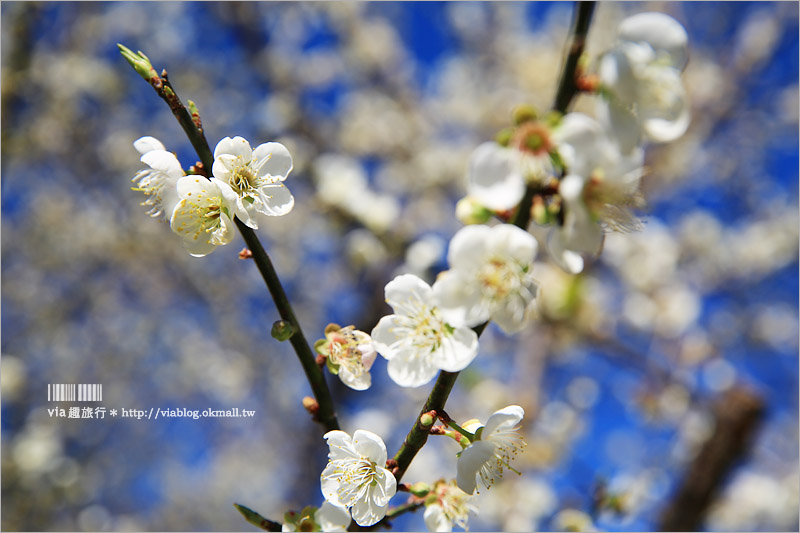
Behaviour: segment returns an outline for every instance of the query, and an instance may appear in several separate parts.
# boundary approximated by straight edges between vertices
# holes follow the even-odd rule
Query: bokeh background
[[[384,3],[2,2],[2,530],[134,530],[187,531],[253,530],[231,506],[236,501],[278,521],[286,510],[321,504],[318,477],[327,460],[321,432],[300,406],[308,388],[292,350],[269,336],[276,312],[254,265],[237,257],[242,238],[202,259],[189,257],[165,223],[146,217],[130,180],[141,167],[131,142],[144,135],[157,136],[187,167],[197,159],[167,107],[121,57],[115,43],[146,52],[158,70],[166,68],[180,97],[197,102],[211,147],[223,136],[243,135],[254,144],[274,140],[288,145],[296,165],[287,183],[297,200],[291,215],[261,222],[259,231],[312,343],[330,321],[370,330],[388,310],[382,288],[396,273],[413,272],[430,280],[445,267],[446,242],[461,227],[454,215],[470,151],[509,123],[512,107],[526,102],[547,110],[554,96],[572,14],[572,3]],[[583,528],[648,531],[663,526],[666,515],[698,505],[680,500],[681,491],[711,484],[711,503],[693,511],[704,530],[798,530],[798,4],[790,2],[636,3],[600,3],[588,38],[592,58],[613,44],[617,22],[629,14],[655,9],[675,16],[688,30],[692,56],[684,78],[693,103],[693,126],[679,142],[648,148],[643,231],[608,236],[603,254],[578,277],[564,275],[540,251],[541,319],[513,338],[491,325],[481,339],[481,354],[459,379],[447,407],[453,419],[481,418],[512,402],[524,406],[527,448],[516,464],[519,471],[477,498],[471,530],[553,530],[581,518]],[[394,454],[429,390],[395,387],[379,357],[370,390],[358,394],[330,378],[343,430],[368,429],[381,435]],[[254,419],[61,419],[48,416],[47,383],[103,383],[105,408],[254,409]],[[409,482],[455,476],[455,442],[432,438],[403,479]],[[721,453],[733,461],[712,481],[696,479]],[[421,511],[395,520],[398,530],[424,530]],[[592,99],[582,95],[572,107],[593,113]]]

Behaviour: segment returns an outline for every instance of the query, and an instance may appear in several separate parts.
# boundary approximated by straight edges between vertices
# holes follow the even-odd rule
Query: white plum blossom
[[[687,130],[690,120],[690,109],[685,89],[681,80],[681,73],[688,59],[688,37],[682,25],[670,16],[660,13],[651,12],[637,14],[624,20],[619,27],[619,43],[601,57],[598,70],[603,97],[598,99],[597,114],[609,127],[625,154],[635,148],[642,138],[656,142],[667,142],[677,139]]]
[[[355,390],[367,390],[371,385],[371,376],[369,371],[376,358],[377,354],[370,337],[367,333],[357,330],[352,325],[342,328],[335,324],[329,324],[325,330],[326,339],[321,339],[314,344],[317,352],[326,357],[326,364],[331,373],[338,375],[344,384]]]
[[[580,254],[597,254],[601,248],[605,231],[631,231],[639,228],[639,221],[631,211],[639,201],[638,190],[643,170],[643,150],[637,147],[625,156],[597,121],[581,113],[567,114],[553,135],[559,153],[566,168],[567,175],[559,182],[559,193],[562,199],[563,224],[551,230],[547,242],[552,257],[561,268],[571,273],[577,273],[583,270],[583,260]]]
[[[264,143],[252,150],[248,141],[238,136],[233,138],[227,137],[221,140],[215,148],[212,171],[214,178],[225,184],[237,195],[232,206],[237,217],[249,227],[257,229],[256,213],[272,216],[281,216],[290,212],[294,205],[294,198],[283,182],[291,171],[293,167],[292,157],[286,147],[279,143]]]
[[[137,140],[133,143],[136,150],[143,155],[140,160],[149,167],[137,173],[132,180],[137,183],[134,190],[142,192],[148,198],[141,204],[149,207],[147,212],[150,216],[157,217],[163,215],[170,216],[175,204],[178,200],[176,186],[178,179],[184,176],[184,172],[176,156],[172,153],[167,151],[162,143],[153,137],[146,136]]]
[[[524,410],[520,406],[512,405],[493,413],[482,428],[479,422],[468,423],[463,426],[465,430],[476,434],[476,439],[460,453],[457,464],[457,486],[469,495],[473,494],[478,486],[478,479],[487,489],[502,477],[505,468],[516,471],[509,465],[525,445],[519,430],[519,424],[524,416]]]
[[[172,213],[170,224],[173,231],[181,237],[185,248],[192,256],[201,257],[213,252],[217,246],[229,243],[234,237],[234,225],[232,221],[231,206],[235,199],[235,194],[226,184],[213,179],[209,180],[201,176],[189,175],[178,180],[176,188],[179,200]]]
[[[425,505],[424,520],[429,532],[451,532],[454,525],[466,530],[470,513],[477,513],[477,508],[469,502],[471,496],[462,491],[456,484],[455,479],[448,482],[439,481],[425,498]]]
[[[501,224],[493,227],[478,225],[467,226],[458,231],[451,240],[448,255],[449,270],[441,274],[437,280],[441,303],[442,314],[449,320],[475,326],[492,319],[508,334],[522,330],[535,310],[535,298],[538,286],[532,275],[533,262],[537,252],[537,240],[529,233],[511,224]]]
[[[473,152],[468,163],[467,182],[467,195],[479,204],[494,211],[504,211],[512,209],[518,205],[524,195],[527,183],[546,180],[552,173],[552,164],[548,155],[549,143],[544,141],[546,133],[542,127],[533,132],[524,131],[518,136],[522,139],[519,143],[524,143],[526,138],[533,137],[540,139],[542,146],[534,150],[529,148],[512,146],[506,147],[492,141],[481,144]]]
[[[385,286],[385,300],[394,309],[394,314],[383,317],[372,331],[373,344],[378,352],[388,360],[388,373],[392,380],[403,387],[417,387],[429,382],[439,370],[457,372],[465,368],[477,356],[478,346],[477,334],[471,329],[461,324],[452,325],[446,322],[439,309],[439,298],[434,289],[417,276],[410,274],[398,276]]]
[[[342,532],[346,532],[351,520],[350,514],[346,508],[334,505],[325,500],[319,509],[312,507],[305,508],[302,513],[287,513],[287,519],[282,525],[282,532],[309,531],[316,531],[336,533]]]
[[[356,430],[352,437],[344,431],[334,430],[323,435],[329,446],[329,462],[321,474],[321,490],[325,499],[333,505],[349,509],[355,522],[361,526],[369,526],[375,524],[385,516],[389,501],[396,493],[396,480],[392,473],[384,467],[387,459],[387,453],[385,445],[381,438],[373,433],[363,430]]]

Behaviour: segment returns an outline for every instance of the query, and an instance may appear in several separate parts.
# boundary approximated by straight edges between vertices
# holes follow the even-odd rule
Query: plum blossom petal
[[[386,285],[385,292],[386,300],[394,310],[394,314],[383,317],[373,330],[371,335],[375,349],[389,362],[388,371],[391,378],[401,386],[416,387],[429,382],[439,369],[454,372],[462,370],[475,358],[478,349],[477,334],[463,324],[448,324],[438,307],[439,301],[435,290],[415,275],[407,274],[398,276]]]
[[[525,180],[516,156],[512,149],[502,147],[494,142],[486,142],[477,147],[470,158],[468,169],[468,180],[467,184],[468,194],[490,209],[499,211],[511,209],[517,205],[523,197],[525,189]]]

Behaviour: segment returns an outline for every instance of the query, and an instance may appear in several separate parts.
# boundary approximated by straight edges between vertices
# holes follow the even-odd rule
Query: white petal
[[[152,168],[160,171],[172,177],[183,176],[183,171],[179,162],[175,155],[169,152],[161,150],[153,150],[145,153],[141,156],[140,160]]]
[[[501,257],[510,257],[523,264],[530,264],[534,261],[538,248],[538,244],[535,238],[528,232],[512,224],[502,224],[492,227],[491,231],[488,249],[490,255]]]
[[[517,405],[512,405],[495,412],[490,416],[485,425],[482,435],[482,439],[486,439],[499,430],[511,430],[520,423],[524,416],[524,412],[523,408]]]
[[[374,363],[377,357],[377,352],[374,348],[372,341],[368,343],[359,345],[358,348],[362,355],[362,364],[368,372]]]
[[[578,274],[583,270],[584,266],[583,258],[576,252],[566,249],[562,235],[564,229],[556,227],[551,229],[547,241],[547,247],[550,254],[555,263],[564,271],[571,274]]]
[[[440,274],[434,284],[433,289],[441,316],[446,322],[455,327],[463,326],[474,327],[490,319],[490,309],[483,299],[480,287],[474,276],[466,275],[456,270],[449,270]]]
[[[294,203],[294,199],[289,189],[279,182],[275,184],[263,186],[260,190],[262,202],[257,204],[256,209],[257,211],[269,216],[282,216],[288,213],[293,209]]]
[[[418,387],[430,382],[437,373],[439,369],[433,363],[428,354],[420,355],[414,351],[410,350],[405,350],[396,353],[394,357],[390,360],[387,366],[387,370],[390,377],[395,383],[403,387]]]
[[[246,164],[252,160],[253,153],[249,143],[244,138],[237,136],[232,139],[228,137],[225,138],[220,141],[215,148],[214,155],[215,160],[220,156],[224,154],[228,154],[233,156],[242,158],[242,162]]]
[[[165,146],[157,139],[153,137],[149,136],[145,136],[133,142],[134,147],[140,154],[144,154],[151,151],[155,150],[166,151]]]
[[[636,95],[636,87],[637,81],[625,46],[618,46],[603,55],[600,60],[598,68],[598,74],[605,88],[609,89],[612,93],[611,98],[630,106],[634,102]]]
[[[341,500],[338,492],[341,485],[338,475],[336,472],[340,465],[330,461],[321,474],[320,480],[321,486],[321,491],[325,499],[335,505],[340,506],[344,506],[344,504]]]
[[[619,26],[619,36],[621,40],[647,43],[658,52],[662,51],[669,55],[672,66],[683,70],[688,59],[688,37],[684,28],[677,20],[663,13],[650,12],[636,14],[625,19]]]
[[[229,184],[231,176],[231,170],[235,165],[236,158],[232,155],[228,154],[222,154],[218,157],[216,157],[212,165],[212,175],[216,178]]]
[[[451,268],[463,268],[470,269],[484,262],[486,254],[486,243],[491,230],[488,226],[482,225],[470,225],[459,230],[452,238],[449,244],[447,259]]]
[[[570,113],[565,116],[553,135],[553,139],[559,146],[559,152],[570,173],[588,177],[596,167],[602,155],[601,148],[606,138],[603,128],[596,120],[582,113]]]
[[[476,333],[471,329],[467,327],[460,327],[455,329],[452,335],[446,336],[443,339],[440,347],[435,354],[434,364],[443,370],[450,372],[458,372],[468,366],[478,353],[478,338]]]
[[[259,145],[252,154],[257,166],[260,166],[259,176],[271,176],[282,181],[286,178],[293,168],[293,164],[292,157],[287,148],[283,145],[279,143],[272,142]],[[262,164],[264,159],[268,160]]]
[[[376,485],[372,488],[371,497],[374,504],[378,506],[385,506],[395,494],[397,484],[396,479],[390,471],[384,468],[378,468],[375,479]]]
[[[423,517],[427,528],[432,532],[452,532],[452,523],[447,518],[440,505],[432,504],[427,506]]]
[[[177,192],[180,197],[193,200],[204,197],[207,198],[221,194],[216,184],[201,176],[193,175],[188,175],[177,180],[176,187]]]
[[[407,344],[405,335],[402,336],[397,333],[401,318],[397,315],[388,315],[383,317],[372,331],[371,335],[375,349],[386,359],[390,360]]]
[[[184,240],[183,243],[184,247],[191,256],[198,257],[203,257],[211,253],[216,249],[217,246],[207,241],[199,240],[196,241],[192,240]]]
[[[371,432],[364,430],[357,430],[353,436],[353,445],[360,455],[367,458],[375,463],[379,467],[384,468],[387,458],[387,453],[385,445],[382,439],[377,435]]]
[[[368,372],[364,372],[358,376],[354,375],[346,366],[341,366],[339,369],[338,376],[343,383],[351,389],[361,391],[369,389],[371,385],[371,374]]]
[[[377,507],[367,500],[358,500],[351,510],[352,515],[357,524],[361,526],[369,526],[374,524],[381,520],[385,515],[387,510],[387,506]]]
[[[521,200],[525,191],[525,182],[520,170],[518,162],[511,149],[505,148],[493,142],[487,142],[479,146],[472,154],[469,162],[467,190],[469,195],[488,208],[495,210],[507,210],[516,206]]]
[[[346,508],[334,505],[326,500],[317,511],[315,515],[315,520],[319,525],[323,532],[346,532],[351,520],[350,515]]]
[[[360,459],[360,455],[353,445],[350,435],[343,431],[339,430],[334,430],[326,433],[323,437],[326,441],[329,447],[329,458],[331,461],[340,460],[347,460]]]
[[[636,149],[641,141],[641,127],[637,118],[630,109],[621,105],[615,100],[608,100],[604,98],[598,98],[596,101],[596,111],[599,118],[606,126],[609,131],[612,138],[617,144],[622,153],[627,154]]]
[[[682,82],[679,71],[673,68],[654,66],[646,70],[646,77],[641,86],[639,98],[639,120],[645,133],[649,139],[658,142],[671,142],[684,134],[690,123],[690,108],[687,95]]]
[[[530,298],[523,300],[521,296],[517,296],[508,300],[504,305],[498,306],[492,311],[492,319],[505,333],[510,335],[520,332],[527,326],[535,311],[535,303],[536,287],[532,287]]]
[[[408,316],[416,313],[420,303],[431,305],[433,298],[433,292],[430,286],[418,277],[412,274],[404,274],[396,277],[385,286],[385,300],[394,310],[398,314]]]
[[[470,495],[474,493],[476,488],[476,477],[483,465],[488,461],[494,459],[495,445],[487,441],[479,440],[469,445],[466,449],[462,451],[457,463],[457,485],[461,490]]]
[[[235,238],[234,228],[234,224],[230,218],[224,213],[220,213],[220,228],[215,233],[219,240],[219,242],[214,243],[221,246],[229,243]]]

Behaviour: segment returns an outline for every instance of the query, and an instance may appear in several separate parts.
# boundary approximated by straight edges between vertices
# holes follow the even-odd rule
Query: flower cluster
[[[493,213],[504,219],[519,204],[526,191],[534,191],[533,214],[537,223],[554,225],[547,238],[547,248],[554,261],[567,272],[578,273],[584,268],[583,254],[595,255],[601,250],[605,232],[636,230],[640,224],[632,209],[641,205],[639,186],[643,172],[643,141],[666,142],[675,140],[687,130],[690,120],[690,110],[680,75],[688,59],[686,31],[675,19],[660,13],[642,13],[625,19],[620,25],[618,43],[600,57],[595,75],[582,74],[581,89],[597,94],[597,120],[581,113],[551,114],[541,119],[530,108],[519,108],[515,114],[513,127],[499,133],[497,141],[481,144],[472,154],[467,173],[467,197],[459,203],[457,214],[464,223],[484,223]]]
[[[173,231],[182,238],[184,246],[192,256],[204,256],[214,251],[216,247],[231,242],[234,236],[234,217],[250,227],[257,230],[256,213],[273,216],[285,215],[293,209],[294,199],[283,183],[293,167],[291,156],[286,148],[278,143],[264,143],[253,150],[243,137],[225,138],[216,145],[211,178],[196,174],[185,174],[176,156],[166,150],[161,142],[152,137],[143,137],[134,142],[134,147],[142,154],[141,161],[149,167],[137,173],[133,179],[138,186],[133,189],[145,193],[146,199],[143,203],[152,217],[162,216],[168,220]]]

